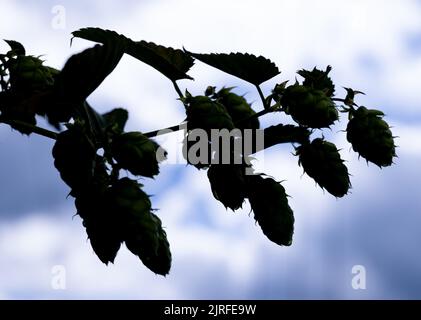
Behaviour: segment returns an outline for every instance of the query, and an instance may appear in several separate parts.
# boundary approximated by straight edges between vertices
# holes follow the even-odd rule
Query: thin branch
[[[177,81],[172,81],[174,87],[182,102],[184,100],[184,96],[181,90],[176,82]]]
[[[58,135],[57,133],[43,128],[32,125],[22,121],[16,120],[14,120],[0,119],[0,123],[3,123],[12,126],[19,126],[27,129],[33,133],[49,138],[55,140],[57,139]]]
[[[256,85],[256,88],[262,101],[265,111],[267,109],[269,109],[269,107],[266,102],[266,100],[262,91],[259,85]]]
[[[182,130],[185,126],[182,125],[185,123],[181,123],[176,125],[161,129],[145,133],[143,133],[143,135],[150,138],[166,134]]]
[[[333,98],[330,100],[338,102],[343,102],[343,103],[348,105],[348,104],[350,101],[346,99],[337,98]],[[358,107],[360,106],[354,102],[352,102],[352,105]]]

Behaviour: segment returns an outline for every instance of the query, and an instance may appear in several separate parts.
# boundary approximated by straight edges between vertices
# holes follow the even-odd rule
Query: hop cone
[[[226,129],[231,130],[235,128],[231,117],[224,106],[217,102],[212,101],[208,96],[201,96],[191,97],[191,96],[186,99],[188,105],[186,109],[187,119],[187,127],[188,131],[183,143],[183,155],[187,162],[200,169],[208,167],[211,161],[213,151],[211,144],[206,142],[203,138],[198,139],[198,141],[190,141],[189,136],[191,130],[198,129],[204,129],[207,135],[205,138],[209,141],[211,140],[211,129]],[[196,142],[203,143],[203,148],[199,148],[198,152],[190,152],[191,148],[196,145]],[[197,161],[193,161],[189,158],[192,154],[200,160]],[[200,152],[206,151],[207,154],[201,155]]]
[[[299,157],[299,163],[307,174],[317,182],[321,187],[325,189],[331,194],[336,197],[342,197],[347,194],[350,187],[350,181],[347,167],[344,164],[336,147],[333,143],[327,142],[319,138],[308,144],[305,144],[297,148],[297,154]]]
[[[94,169],[95,165],[96,151],[92,143],[83,131],[77,127],[73,126],[66,131],[60,133],[52,150],[52,154],[55,160],[54,165],[60,173],[62,180],[72,189],[81,189],[90,183],[93,177]]]
[[[31,56],[19,56],[14,60],[12,60],[9,70],[10,72],[10,81],[13,89],[20,91],[26,91],[41,90],[54,84],[54,75],[58,72],[51,68],[47,67],[43,65],[43,61],[38,58]]]
[[[198,169],[203,169],[208,168],[211,163],[212,159],[212,150],[211,143],[205,140],[202,148],[200,144],[199,146],[200,141],[194,141],[196,140],[190,141],[189,139],[189,135],[186,135],[183,140],[183,144],[182,151],[183,156],[189,164],[194,166]],[[203,152],[207,153],[202,155],[202,151]],[[195,160],[193,162],[192,156]]]
[[[313,128],[321,128],[330,127],[338,118],[338,113],[333,102],[323,91],[302,85],[296,84],[287,88],[282,99],[282,104],[286,107],[287,111],[286,112],[291,115],[294,120],[299,124]]]
[[[166,237],[166,233],[163,229],[159,218],[151,212],[151,203],[149,197],[140,189],[140,185],[135,181],[124,178],[117,181],[111,188],[108,195],[111,204],[111,208],[116,212],[118,212],[122,220],[122,233],[127,247],[133,254],[137,255],[146,267],[158,274],[164,275],[168,274],[171,266],[171,255],[168,242]]]
[[[234,126],[232,119],[223,105],[217,102],[212,101],[209,97],[203,96],[197,96],[195,97],[190,97],[187,101],[188,105],[186,109],[187,118],[188,124],[188,130],[199,128],[203,129],[207,131],[214,129],[224,129],[232,130]]]
[[[246,190],[244,172],[244,167],[240,165],[211,165],[207,173],[210,182],[213,195],[219,201],[227,208],[227,207],[234,211],[242,207],[242,204],[246,196]]]
[[[381,118],[385,115],[381,111],[375,110],[370,110],[364,107],[360,107],[355,112],[351,114],[352,118],[349,122],[347,128],[347,140],[351,143],[354,150],[367,160],[381,167],[385,167],[390,166],[393,162],[393,158],[396,156],[394,140],[389,125]]]
[[[305,70],[301,70],[297,73],[304,78],[303,86],[310,87],[319,90],[323,91],[328,97],[332,97],[335,91],[335,87],[329,75],[331,68],[329,65],[325,71],[320,70],[315,68],[311,71]]]
[[[139,132],[129,132],[117,136],[113,139],[112,146],[112,152],[113,156],[121,167],[128,170],[135,175],[139,175],[151,178],[159,173],[159,163],[157,159],[157,152],[160,147],[157,143],[153,141]],[[167,152],[163,152],[163,156],[165,156]]]
[[[247,103],[246,99],[232,92],[228,88],[224,88],[218,92],[215,96],[221,104],[223,104],[231,117],[237,128],[242,129],[259,129],[260,126],[258,118],[248,119],[250,120],[245,120],[252,116],[256,114],[256,113],[251,107],[249,103]]]
[[[258,175],[248,177],[248,197],[255,216],[255,219],[259,224],[264,234],[272,241],[279,245],[289,246],[292,244],[292,240],[294,228],[294,218],[292,209],[288,205],[287,195],[282,185],[270,178],[264,178]]]

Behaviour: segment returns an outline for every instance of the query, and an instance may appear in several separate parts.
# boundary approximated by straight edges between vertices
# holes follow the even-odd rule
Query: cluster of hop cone
[[[14,41],[7,41],[12,49],[6,54],[0,55],[1,63],[0,121],[7,123],[23,134],[31,134],[36,123],[36,116],[45,116],[52,125],[59,128],[59,122],[66,122],[66,128],[56,135],[56,139],[52,152],[55,166],[64,182],[71,188],[70,195],[75,198],[76,213],[81,217],[93,249],[101,261],[107,264],[113,262],[123,242],[129,250],[140,258],[144,265],[157,274],[168,274],[171,264],[171,255],[166,235],[160,220],[154,213],[149,196],[142,190],[142,186],[137,180],[119,177],[119,170],[128,170],[133,174],[151,178],[159,173],[159,169],[156,155],[159,145],[139,132],[123,132],[128,116],[127,110],[118,108],[101,115],[95,112],[87,103],[83,97],[78,97],[74,88],[78,83],[69,84],[73,70],[83,55],[89,55],[102,48],[95,47],[71,58],[62,71],[46,66],[40,57],[26,55],[22,45]],[[72,113],[70,107],[75,107],[82,115]]]
[[[53,150],[54,163],[62,178],[71,189],[70,195],[74,197],[77,213],[82,219],[93,249],[103,263],[113,262],[123,242],[153,272],[164,275],[169,273],[171,262],[171,254],[168,241],[160,220],[155,214],[149,196],[142,190],[142,186],[137,180],[126,177],[120,178],[120,170],[128,170],[132,175],[152,178],[159,174],[158,144],[140,132],[125,132],[124,128],[129,114],[123,109],[115,109],[105,114],[99,115],[86,103],[85,98],[89,93],[75,97],[66,88],[76,85],[71,72],[82,58],[104,49],[96,46],[69,60],[62,72],[46,66],[40,58],[25,55],[23,47],[11,42],[12,49],[6,56],[2,56],[2,79],[8,76],[10,81],[3,83],[0,98],[1,122],[9,121],[12,127],[27,135],[32,131],[21,123],[36,124],[36,115],[46,116],[53,125],[73,119],[58,135]],[[271,145],[286,142],[295,142],[296,154],[305,172],[323,188],[336,197],[342,197],[347,194],[351,185],[348,171],[335,145],[322,138],[311,139],[311,134],[316,130],[331,127],[339,118],[339,111],[348,112],[347,139],[360,156],[380,167],[390,166],[396,156],[394,139],[389,126],[383,119],[384,114],[380,111],[357,106],[354,102],[354,96],[357,92],[350,89],[340,108],[336,107],[334,96],[335,88],[329,76],[329,68],[325,71],[315,69],[311,71],[302,70],[298,72],[305,80],[301,83],[276,85],[266,102],[273,112],[283,112],[290,116],[299,126],[281,125],[263,130]],[[291,246],[294,227],[294,214],[289,206],[287,193],[281,184],[268,176],[254,173],[250,163],[246,159],[251,155],[242,153],[243,163],[213,164],[210,158],[206,163],[195,164],[200,169],[206,169],[214,197],[226,207],[235,210],[239,210],[248,198],[256,220],[268,238],[279,245]],[[191,148],[187,136],[195,129],[202,129],[208,132],[213,129],[224,129],[255,130],[260,129],[258,116],[246,99],[225,88],[217,91],[211,86],[202,97],[187,94],[183,102],[186,106],[187,134],[184,144],[186,152]],[[70,114],[66,107],[71,102],[82,114]]]
[[[277,110],[290,115],[300,128],[307,131],[303,138],[302,131],[295,131],[302,136],[296,139],[292,138],[290,142],[299,142],[295,148],[299,164],[309,176],[332,195],[339,198],[347,195],[351,186],[348,170],[336,146],[322,138],[310,139],[311,133],[317,129],[330,128],[339,118],[339,111],[333,99],[335,88],[329,76],[330,67],[325,71],[315,69],[311,71],[303,70],[298,72],[304,79],[302,84],[297,82],[289,87],[286,83],[278,84],[266,101],[277,103]],[[234,211],[240,209],[246,199],[248,199],[255,217],[263,232],[270,240],[280,245],[289,246],[292,242],[294,227],[294,219],[293,212],[288,203],[288,196],[283,186],[278,182],[264,174],[256,174],[248,161],[240,164],[195,164],[200,169],[206,168],[214,197],[226,207]],[[189,131],[199,128],[208,131],[212,129],[259,129],[260,125],[254,111],[244,98],[225,88],[215,93],[214,88],[208,88],[205,96],[187,97],[186,103],[188,126]],[[349,113],[349,121],[346,131],[348,140],[359,155],[380,167],[390,166],[396,156],[394,138],[389,126],[383,119],[384,114],[377,110],[370,110],[364,107],[355,107],[354,96],[359,92],[347,89],[348,94],[341,111]],[[190,147],[185,139],[186,149]],[[245,161],[248,155],[242,154]],[[281,142],[283,137],[278,137]]]

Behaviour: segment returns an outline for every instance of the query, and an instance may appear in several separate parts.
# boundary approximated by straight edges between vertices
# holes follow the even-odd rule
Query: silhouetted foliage
[[[168,274],[171,266],[171,252],[161,220],[154,212],[150,198],[136,180],[121,176],[126,170],[136,176],[154,178],[159,174],[159,164],[166,158],[166,151],[150,138],[160,133],[124,132],[129,113],[125,109],[117,108],[100,116],[86,101],[89,96],[117,66],[124,54],[128,54],[158,70],[172,82],[186,110],[187,127],[185,134],[183,153],[187,161],[200,169],[206,169],[214,197],[227,208],[238,210],[248,198],[257,222],[266,236],[278,245],[291,246],[294,229],[294,218],[285,189],[280,183],[262,173],[255,173],[249,160],[252,154],[286,142],[294,145],[298,162],[307,174],[332,195],[339,198],[347,194],[351,186],[348,170],[335,145],[321,137],[311,138],[323,128],[331,128],[339,119],[340,112],[348,113],[347,139],[359,155],[380,167],[390,166],[396,156],[394,138],[382,112],[357,105],[354,100],[358,91],[346,87],[347,96],[343,98],[334,98],[335,86],[329,75],[332,68],[297,71],[304,81],[288,85],[287,81],[275,85],[272,92],[266,98],[258,85],[280,74],[278,67],[267,58],[246,53],[216,54],[201,54],[166,47],[143,41],[134,41],[113,31],[96,28],[85,28],[74,32],[72,36],[98,42],[94,46],[70,57],[61,71],[47,66],[39,57],[27,55],[24,46],[17,41],[5,40],[11,49],[0,57],[0,121],[27,135],[36,133],[56,140],[52,152],[55,166],[69,188],[93,249],[103,264],[113,263],[122,243],[152,271],[162,275]],[[203,95],[192,96],[187,90],[184,95],[175,81],[182,79],[193,79],[187,74],[196,59],[248,82],[257,87],[264,109],[257,113],[245,98],[234,93],[231,88],[209,86]],[[229,151],[229,163],[213,162],[223,152],[210,137],[213,129],[236,130],[244,135],[250,129],[254,140],[261,131],[265,143],[250,150]],[[204,150],[209,151],[204,161],[193,163],[190,154],[198,146],[190,139],[197,128],[208,134]],[[297,125],[279,124],[259,130],[259,117],[264,114],[282,112],[290,116]],[[52,131],[36,126],[36,114],[45,117],[58,131]],[[242,138],[234,135],[228,139],[231,144]]]

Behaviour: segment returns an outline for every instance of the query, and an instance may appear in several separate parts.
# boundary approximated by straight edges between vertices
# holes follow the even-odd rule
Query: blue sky
[[[52,164],[51,150],[52,142],[40,137],[25,137],[0,125],[1,164],[0,174],[0,298],[54,298],[213,299],[300,299],[317,298],[340,299],[392,299],[421,298],[421,192],[419,186],[421,179],[421,94],[419,76],[421,72],[421,2],[413,0],[391,1],[376,0],[336,1],[278,1],[191,1],[187,0],[149,1],[19,1],[0,0],[0,38],[22,41],[32,55],[44,54],[49,65],[61,67],[69,56],[92,44],[77,38],[69,47],[70,33],[80,27],[95,26],[112,29],[138,40],[145,40],[198,52],[249,52],[271,58],[282,69],[282,74],[262,86],[267,94],[276,82],[294,79],[296,69],[333,66],[332,76],[336,84],[366,91],[359,101],[368,107],[384,110],[398,140],[398,158],[395,166],[382,170],[361,160],[351,151],[343,132],[345,120],[326,135],[339,146],[352,174],[353,192],[346,198],[337,200],[317,187],[311,179],[303,175],[290,146],[275,147],[257,156],[256,167],[284,182],[296,217],[294,244],[288,248],[278,247],[265,238],[249,213],[249,205],[234,215],[213,199],[205,173],[184,165],[169,163],[162,165],[162,174],[154,181],[144,180],[146,191],[154,195],[153,202],[166,228],[173,252],[173,269],[167,278],[155,276],[124,248],[120,250],[115,264],[108,267],[101,264],[92,251],[79,218],[74,216],[73,199],[65,199],[68,191]],[[176,124],[184,119],[184,112],[170,83],[155,70],[125,56],[117,69],[88,100],[101,112],[121,105],[130,111],[128,129],[148,131]],[[208,85],[235,86],[258,109],[262,107],[252,86],[197,62],[191,71],[195,81],[181,81],[179,86],[199,95]],[[54,290],[51,285],[52,269],[57,264],[66,269],[66,290]],[[365,290],[354,290],[351,285],[354,265],[365,266],[367,278]],[[65,29],[55,29],[51,27],[56,4],[65,8]],[[177,134],[158,139],[173,155],[177,152]],[[282,116],[262,118],[266,125],[286,120]],[[0,44],[0,50],[6,50],[5,44]]]

